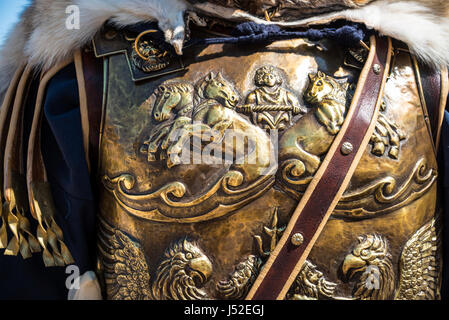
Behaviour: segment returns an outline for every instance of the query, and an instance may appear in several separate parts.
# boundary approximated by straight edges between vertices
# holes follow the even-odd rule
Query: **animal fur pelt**
[[[95,34],[103,25],[108,20],[119,27],[123,27],[143,22],[151,22],[158,21],[159,28],[164,31],[166,40],[173,45],[178,53],[182,54],[182,46],[184,39],[184,14],[188,6],[185,0],[37,0],[32,0],[31,4],[24,10],[17,25],[13,28],[2,47],[0,53],[0,104],[14,72],[20,65],[27,63],[42,69],[47,69],[72,55],[75,49],[83,46],[91,40]],[[70,30],[65,26],[68,16],[66,10],[69,5],[77,5],[80,13],[80,29]]]
[[[255,21],[261,23],[273,23],[288,27],[305,26],[341,18],[365,24],[381,33],[403,41],[409,45],[413,53],[426,62],[436,65],[449,65],[449,1],[445,0],[246,0],[214,0],[208,1],[192,0],[33,0],[23,13],[19,22],[12,30],[0,52],[0,102],[15,70],[22,64],[27,63],[42,68],[47,68],[71,55],[75,49],[88,43],[105,22],[109,20],[119,26],[125,26],[143,22],[158,21],[159,27],[164,31],[167,42],[171,43],[178,53],[182,53],[182,45],[185,35],[185,11],[190,10],[235,21]],[[76,5],[80,8],[81,22],[79,30],[69,30],[64,26],[67,18],[66,8],[70,5]],[[268,22],[257,15],[262,11],[270,10],[275,13],[273,21]]]
[[[236,21],[252,21],[264,24],[275,24],[285,27],[303,27],[341,19],[362,23],[380,33],[405,42],[410,48],[411,52],[423,61],[435,66],[449,65],[449,1],[445,0],[327,0],[334,6],[342,6],[350,9],[339,10],[293,21],[285,21],[286,19],[268,22],[264,19],[253,15],[247,12],[229,7],[222,7],[208,3],[198,3],[194,5],[196,9],[208,14]],[[278,11],[276,15],[282,17],[282,10],[288,7],[288,15],[300,17],[310,9],[328,11],[324,7],[326,0],[253,0],[266,3],[270,1],[277,5]],[[292,4],[297,3],[296,9]]]

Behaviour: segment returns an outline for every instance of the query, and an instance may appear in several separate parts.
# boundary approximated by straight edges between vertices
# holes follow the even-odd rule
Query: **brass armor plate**
[[[298,202],[320,165],[344,121],[360,71],[346,61],[364,59],[357,48],[349,50],[327,40],[318,45],[300,39],[275,42],[266,46],[215,45],[184,49],[184,69],[144,81],[134,82],[128,66],[134,62],[122,54],[104,54],[107,73],[100,167],[101,176],[99,250],[108,299],[243,299],[276,244]],[[441,267],[437,201],[437,168],[431,140],[423,115],[410,56],[404,52],[396,52],[381,111],[373,136],[345,193],[314,247],[288,295],[287,299],[391,299],[438,298]],[[110,47],[126,47],[127,40],[123,42]]]

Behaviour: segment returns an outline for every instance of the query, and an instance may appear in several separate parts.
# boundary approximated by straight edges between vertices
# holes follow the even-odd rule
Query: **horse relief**
[[[246,119],[240,112],[247,113],[249,106],[253,108],[266,106],[270,102],[271,108],[280,107],[276,112],[299,114],[307,110],[291,92],[281,87],[280,73],[273,67],[261,67],[256,72],[259,87],[248,95],[245,104],[239,105],[240,95],[231,83],[220,73],[210,73],[198,83],[196,87],[189,83],[171,82],[162,84],[155,92],[156,98],[152,112],[153,119],[158,123],[150,136],[143,144],[141,152],[146,154],[149,162],[164,160],[168,169],[191,160],[183,157],[183,150],[192,146],[192,138],[197,138],[201,144],[201,152],[208,148],[218,150],[217,154],[230,161],[230,170],[235,170],[243,174],[243,179],[247,182],[256,181],[260,175],[273,170],[274,147],[267,132],[262,128]],[[310,83],[304,94],[304,99],[312,108],[291,126],[282,130],[279,142],[279,152],[282,180],[294,185],[304,185],[309,182],[321,164],[321,157],[326,153],[344,121],[347,109],[348,84],[341,84],[333,78],[319,71],[315,74],[309,74]],[[275,99],[264,90],[269,84],[275,86],[279,97]],[[247,154],[243,154],[241,150],[248,150]],[[242,162],[243,156],[247,162]]]
[[[187,83],[166,83],[162,85],[155,91],[156,99],[152,113],[153,119],[159,123],[141,148],[141,153],[146,154],[149,162],[160,160],[165,160],[168,169],[191,160],[183,157],[183,152],[187,148],[191,148],[192,137],[196,137],[201,143],[201,153],[207,147],[216,151],[221,157],[213,162],[220,164],[232,164],[230,169],[242,172],[244,181],[254,181],[271,170],[272,155],[269,153],[273,150],[270,138],[263,130],[252,124],[235,111],[239,101],[239,93],[234,89],[232,84],[219,73],[216,75],[212,72],[200,81],[196,88],[192,85]]]
[[[278,173],[282,182],[286,182],[288,186],[295,189],[303,187],[309,183],[321,164],[321,157],[325,155],[329,149],[335,137],[340,130],[345,118],[348,106],[351,99],[348,91],[349,83],[341,84],[331,77],[319,71],[315,74],[309,74],[310,83],[304,94],[305,101],[309,103],[312,108],[312,110],[302,117],[290,128],[282,135],[279,144],[279,158],[281,170]]]

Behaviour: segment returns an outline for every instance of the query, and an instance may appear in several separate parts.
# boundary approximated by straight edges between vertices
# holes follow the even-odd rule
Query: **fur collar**
[[[0,100],[14,72],[21,64],[28,63],[38,67],[47,68],[73,54],[74,50],[86,44],[108,19],[120,27],[142,22],[157,21],[167,40],[181,53],[184,36],[184,14],[187,9],[235,21],[255,21],[259,23],[274,23],[286,27],[305,26],[341,18],[365,24],[381,33],[403,41],[409,45],[413,53],[428,63],[435,65],[449,65],[449,2],[445,0],[382,0],[364,1],[358,0],[354,2],[369,2],[365,5],[356,7],[342,6],[348,8],[302,20],[283,22],[268,22],[243,11],[202,1],[164,0],[33,0],[31,5],[22,14],[20,22],[13,29],[0,51]],[[80,10],[81,17],[80,30],[69,30],[64,26],[68,15],[65,9],[70,5],[77,5]],[[315,1],[296,0],[300,9]],[[355,1],[341,0],[342,4]]]
[[[303,27],[341,19],[362,23],[384,35],[400,40],[408,44],[412,53],[422,60],[434,66],[449,65],[449,1],[445,0],[359,0],[359,2],[369,2],[367,5],[314,16],[309,18],[285,22],[269,22],[241,10],[222,7],[208,3],[194,5],[196,9],[208,14],[235,21],[243,21],[248,20],[264,24],[275,24],[285,27]],[[309,3],[309,0],[288,0],[298,2],[303,1]],[[351,0],[340,0],[343,3]]]

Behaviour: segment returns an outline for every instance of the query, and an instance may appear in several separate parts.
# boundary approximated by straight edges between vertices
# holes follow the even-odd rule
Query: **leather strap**
[[[298,205],[282,237],[255,282],[246,299],[259,300],[282,300],[291,286],[336,205],[347,187],[357,165],[365,151],[374,129],[376,123],[390,64],[392,47],[390,38],[377,38],[373,36],[371,40],[371,48],[369,56],[360,76],[356,91],[344,124],[319,169]],[[352,153],[342,152],[344,146],[350,145],[352,146]],[[294,245],[292,239],[298,240],[298,236],[303,242],[299,245]]]
[[[439,70],[434,67],[425,64],[419,61],[414,56],[413,58],[417,82],[421,100],[422,103],[427,124],[435,146],[435,151],[438,150],[440,130],[443,119],[446,102],[447,98],[448,82],[447,68],[443,68]]]
[[[82,118],[87,120],[87,125],[83,126],[83,135],[85,136],[86,146],[86,154],[88,157],[89,168],[91,171],[93,177],[95,177],[96,172],[92,172],[96,170],[98,161],[99,147],[99,139],[101,128],[102,107],[103,97],[103,85],[104,81],[103,70],[103,59],[96,58],[93,52],[86,49],[81,51],[80,64],[81,62],[80,71],[77,75],[82,77],[82,79],[78,79],[79,86],[83,86],[83,90],[86,100],[86,108],[81,108]]]

